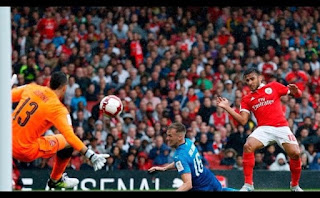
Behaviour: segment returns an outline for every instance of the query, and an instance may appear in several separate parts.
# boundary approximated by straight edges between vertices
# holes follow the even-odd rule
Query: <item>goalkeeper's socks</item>
[[[71,161],[71,157],[69,158],[67,158],[63,159],[57,156],[55,156],[53,168],[51,173],[50,178],[55,179],[53,180],[57,180],[62,177],[63,173],[64,173],[66,168],[69,163],[70,159]]]

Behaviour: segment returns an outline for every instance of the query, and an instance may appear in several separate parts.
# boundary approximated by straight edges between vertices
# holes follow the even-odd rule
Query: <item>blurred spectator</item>
[[[20,69],[19,73],[23,75],[24,79],[26,84],[30,83],[36,80],[36,78],[39,74],[39,68],[37,64],[36,66],[35,59],[31,57],[27,57],[27,61],[26,65],[22,65]]]
[[[96,152],[97,153],[101,153],[98,148],[98,139],[96,137],[92,137],[90,140],[90,144],[89,142],[88,148],[89,148]]]
[[[206,134],[209,142],[213,142],[213,138],[214,134],[209,131],[209,126],[205,125],[207,124],[203,122],[200,124],[199,131],[197,131],[196,138],[195,136],[197,142],[199,142],[202,134]]]
[[[211,146],[213,150],[213,153],[216,154],[221,154],[225,148],[223,143],[222,142],[221,136],[220,132],[215,132],[213,142]]]
[[[134,127],[130,127],[127,134],[126,141],[129,145],[131,149],[131,147],[132,147],[136,149],[137,149],[134,145],[134,143],[136,135],[136,127],[132,128]]]
[[[77,117],[75,120],[74,118],[72,123],[73,127],[77,127],[79,126],[83,128],[85,132],[86,131],[90,131],[89,130],[88,120],[85,119],[83,110],[79,109],[81,110],[76,111],[77,113],[76,112]]]
[[[149,158],[148,160],[148,157],[146,153],[142,151],[143,152],[139,152],[137,156],[137,161],[138,159],[137,165],[138,163],[138,169],[141,170],[147,170],[152,167],[152,162]]]
[[[96,102],[94,101],[98,101],[98,99],[97,95],[95,91],[95,86],[92,82],[92,84],[89,84],[89,85],[84,95],[85,95],[85,97],[88,103],[90,101]]]
[[[276,157],[275,161],[269,166],[269,170],[272,171],[290,171],[290,168],[285,155],[284,153],[279,153]]]
[[[151,102],[153,107],[153,109],[155,109],[157,104],[158,104],[162,101],[157,97],[153,95],[155,94],[151,91],[153,90],[147,90],[146,95],[145,93],[145,97],[143,97],[142,101],[141,99],[140,105],[147,104],[149,102]]]
[[[307,154],[304,152],[302,152],[301,155],[301,162],[302,170],[309,170],[310,168],[310,167]]]
[[[142,38],[141,40],[141,35],[136,32],[133,32],[129,34],[128,33],[129,37],[126,43],[126,46],[128,46],[129,51],[128,53],[133,64],[134,65],[137,67],[142,63],[144,58],[143,51],[144,51],[143,48],[145,46],[145,42]]]
[[[139,85],[140,84],[140,80],[141,76],[140,75],[136,75],[138,74],[138,70],[135,68],[131,68],[129,71],[129,77],[132,81],[131,86],[131,88],[135,88],[134,87]]]
[[[182,120],[181,123],[183,123],[186,127],[186,128],[190,127],[190,123],[191,125],[192,118],[190,118],[190,111],[188,107],[183,107],[185,108],[182,108],[181,112],[181,116]]]
[[[84,105],[82,101],[81,101],[76,105],[78,106],[78,110],[74,111],[72,114],[73,119],[77,119],[77,112],[81,110],[82,112],[83,110],[84,119],[86,120],[90,119],[88,118],[91,117],[91,112],[89,111],[88,110]]]
[[[112,150],[114,145],[115,140],[114,136],[110,133],[109,132],[106,138],[105,145],[105,152],[109,154],[109,152],[110,154]]]
[[[309,166],[309,170],[320,170],[320,153],[318,152],[314,157],[312,161]]]
[[[229,116],[227,112],[222,108],[221,107],[217,107],[216,110],[216,112],[212,113],[212,114],[209,119],[209,125],[214,127],[214,128],[218,130],[222,127],[229,123]]]
[[[200,139],[198,143],[196,144],[198,149],[201,154],[206,153],[210,154],[214,153],[213,147],[211,142],[208,141],[208,139],[207,134],[203,133],[200,135]]]
[[[278,68],[277,64],[272,61],[270,56],[267,52],[264,56],[264,60],[258,65],[258,69],[261,73],[263,75],[264,79],[267,83],[270,82],[271,77],[274,75]]]
[[[314,134],[314,130],[312,128],[312,121],[311,117],[306,117],[303,119],[303,123],[301,123],[301,124],[297,129],[295,135],[297,139],[301,139],[301,131],[304,129],[306,129],[308,133],[309,136],[309,134],[312,135]]]
[[[181,74],[178,78],[178,80],[176,82],[176,89],[178,89],[178,90],[182,87],[186,88],[183,90],[185,90],[183,94],[187,94],[189,88],[192,84],[192,83],[188,78],[187,80],[187,76],[185,74]]]
[[[239,155],[239,153],[236,157],[236,162],[233,166],[234,171],[235,170],[239,170],[242,171],[243,169],[243,159],[242,155]]]
[[[208,80],[206,77],[205,71],[204,70],[200,72],[200,76],[196,82],[196,85],[202,88],[207,90],[211,90],[213,87],[212,81]]]
[[[165,146],[162,150],[162,152],[154,158],[152,163],[153,165],[164,166],[171,163],[172,161],[173,163],[173,159],[170,155],[171,149],[167,146]]]
[[[89,117],[87,121],[87,125],[88,125],[86,129],[87,131],[85,132],[89,132],[92,133],[94,131],[95,127],[95,121],[93,117],[91,117],[93,116]]]
[[[55,29],[55,34],[52,40],[52,42],[55,46],[57,48],[61,45],[65,43],[65,39],[62,35],[60,30],[58,28],[56,31]]]
[[[41,76],[43,79],[43,83],[40,85],[45,86],[49,86],[50,81],[51,77],[51,71],[52,73],[51,68],[52,67],[50,67],[46,65],[45,67],[44,65],[43,71]]]
[[[158,86],[160,78],[159,80],[159,73],[157,71],[153,71],[152,73],[151,71],[151,79],[148,81],[147,85],[148,89],[153,90]]]
[[[221,165],[234,166],[236,163],[237,152],[233,149],[231,148],[229,148],[225,150],[224,153],[224,157],[221,159],[220,164]]]
[[[112,171],[116,170],[114,163],[114,158],[111,154],[111,156],[107,158],[107,161],[104,168],[102,169],[105,169],[107,171]]]
[[[28,30],[21,27],[20,29],[19,27],[20,34],[18,38],[14,44],[17,51],[19,55],[19,56],[23,56],[28,54],[28,50],[32,47],[32,39],[30,35]]]
[[[135,154],[130,152],[129,152],[126,157],[126,160],[123,160],[121,164],[120,165],[120,170],[138,170],[138,166],[135,161]]]
[[[96,76],[95,76],[91,79],[92,83],[93,83],[97,86],[101,85],[102,82],[108,84],[110,84],[112,80],[110,76],[107,77],[105,74],[105,69],[102,67],[98,67],[97,70],[98,71]],[[101,88],[100,89],[101,91]]]
[[[134,123],[134,118],[130,113],[126,113],[121,117],[123,118],[122,129],[124,133],[128,133],[129,129],[132,128],[137,128],[135,124]]]
[[[189,128],[187,130],[186,137],[189,138],[194,144],[196,141],[196,137],[195,139],[196,133],[197,133],[195,129]]]
[[[92,66],[88,66],[86,67],[77,67],[75,70],[75,78],[77,85],[78,83],[80,87],[83,92],[84,94],[91,83],[92,83],[87,71],[91,69],[89,68],[92,68]]]
[[[150,138],[147,136],[143,136],[141,139],[141,150],[148,154],[148,156],[150,152],[153,147],[152,141],[151,138]],[[149,158],[149,155],[148,157],[151,161],[152,159]]]
[[[132,146],[136,149],[137,153],[143,152],[145,150],[143,148],[141,139],[136,137],[135,135],[135,138],[133,142],[133,145]]]
[[[308,76],[304,71],[300,70],[300,66],[298,62],[293,62],[292,67],[292,71],[287,74],[285,78],[286,82],[290,84],[296,84],[298,87],[302,92],[306,89],[308,81],[309,81],[309,77]]]
[[[259,152],[256,152],[255,155],[255,161],[254,170],[267,170],[268,168],[267,164],[263,161],[263,158],[264,154]]]
[[[85,97],[83,95],[81,88],[79,88],[79,87],[75,89],[75,95],[71,98],[71,102],[70,104],[72,112],[75,111],[79,110],[78,109],[78,103],[81,102],[82,102],[84,107],[88,106],[87,105],[87,101]]]
[[[125,153],[125,152],[121,150],[118,146],[114,146],[111,153],[111,157],[112,155],[114,159],[114,166],[116,170],[119,170],[120,169],[120,165],[124,159]]]
[[[301,115],[303,119],[307,117],[311,117],[309,118],[314,119],[315,113],[315,112],[312,106],[308,104],[310,103],[309,102],[308,98],[302,97],[300,107],[300,112],[299,112]]]
[[[229,135],[228,140],[226,144],[225,148],[231,148],[235,149],[238,154],[238,155],[242,155],[243,151],[243,146],[245,143],[246,139],[248,136],[249,135],[245,133],[245,128],[241,125],[239,125],[235,131]]]
[[[63,54],[67,57],[65,58],[70,58],[70,57],[72,54],[72,48],[76,47],[75,46],[75,45],[70,37],[66,39],[65,43],[62,44],[57,47],[56,51],[56,55],[59,56],[62,54]]]
[[[310,143],[310,144],[305,145],[306,150],[305,152],[307,155],[309,164],[311,164],[314,160],[314,159],[317,154],[317,150],[316,152],[314,144]]]
[[[205,98],[204,99],[203,105],[202,103],[198,112],[198,115],[200,115],[202,119],[205,123],[209,124],[210,117],[212,114],[212,113],[216,112],[216,107],[212,105],[211,99],[207,97]]]
[[[127,154],[129,151],[130,146],[128,142],[126,141],[127,135],[126,133],[121,133],[121,138],[118,138],[116,141],[115,145],[119,147],[123,152]]]
[[[153,148],[149,151],[149,153],[148,157],[152,160],[153,160],[158,156],[161,154],[163,155],[164,151],[164,150],[168,149],[168,147],[164,142],[164,140],[162,136],[161,135],[157,135],[155,138],[155,144]]]
[[[54,70],[58,63],[58,59],[55,55],[53,51],[49,50],[51,51],[47,51],[45,62],[45,64],[51,68],[53,70]]]
[[[225,89],[223,91],[221,96],[228,99],[230,103],[230,105],[234,105],[236,95],[235,94],[236,89],[234,88],[233,87],[233,82],[231,80],[227,80],[223,83],[225,84]]]
[[[46,7],[46,11],[42,19],[41,18],[39,22],[37,25],[37,31],[39,31],[41,35],[41,40],[43,40],[46,44],[50,43],[55,35],[55,31],[56,31],[58,27],[58,23],[57,22],[54,18],[51,8],[52,7],[48,7],[47,9]]]
[[[272,31],[268,29],[266,30],[265,31],[264,38],[259,41],[259,51],[261,55],[268,53],[268,51],[270,48],[271,47],[276,51],[280,50],[278,49],[279,46],[275,39],[272,38]]]
[[[277,156],[276,151],[275,145],[273,144],[271,145],[270,145],[265,148],[267,150],[264,153],[263,160],[267,165],[268,167],[275,161]]]

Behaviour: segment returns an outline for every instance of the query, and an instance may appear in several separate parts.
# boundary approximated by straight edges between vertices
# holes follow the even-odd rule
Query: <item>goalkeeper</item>
[[[56,154],[51,174],[47,184],[50,189],[55,188],[72,188],[78,184],[79,180],[75,178],[69,178],[64,172],[74,149],[78,150],[90,160],[95,171],[101,169],[105,164],[108,154],[98,154],[87,148],[84,144],[74,133],[70,115],[66,107],[60,101],[64,96],[67,86],[67,78],[65,74],[59,71],[52,74],[50,83],[50,87],[41,86],[33,83],[12,89],[12,102],[19,102],[12,114],[12,136],[13,158],[23,162],[30,162],[38,158],[49,158]],[[53,125],[58,129],[61,134],[42,136]]]

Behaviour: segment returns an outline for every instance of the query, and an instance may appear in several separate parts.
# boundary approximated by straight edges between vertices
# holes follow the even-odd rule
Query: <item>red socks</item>
[[[298,159],[290,159],[289,164],[290,164],[291,178],[291,186],[297,186],[299,183],[300,178],[301,174],[301,162],[300,158]]]
[[[253,169],[255,164],[255,160],[254,153],[243,153],[243,170],[245,182],[246,183],[253,185]],[[301,162],[300,158],[295,160],[294,159],[290,159],[290,163],[291,179],[291,186],[297,186],[299,183],[300,178],[301,174]]]
[[[243,170],[245,183],[252,185],[253,185],[253,170],[255,163],[255,157],[253,152],[251,153],[243,153]]]

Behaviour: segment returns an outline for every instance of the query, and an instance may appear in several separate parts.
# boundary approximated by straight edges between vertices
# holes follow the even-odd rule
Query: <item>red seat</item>
[[[222,152],[221,154],[219,154],[203,153],[204,158],[208,161],[209,165],[209,169],[216,170],[228,170],[232,169],[233,166],[225,165],[220,165],[220,161],[222,160],[223,156]]]
[[[87,101],[87,106],[86,107],[89,112],[91,112],[93,106],[99,102],[100,101]]]
[[[206,160],[207,160],[209,164],[209,168],[211,169],[215,169],[213,168],[216,167],[220,165],[221,157],[222,156],[218,154],[214,154],[204,153],[203,155]]]
[[[217,170],[229,170],[233,168],[233,166],[231,165],[217,165],[213,167],[210,169]]]
[[[82,163],[81,157],[79,156],[73,156],[71,159],[71,163],[75,168],[76,170],[80,170],[80,167]]]

